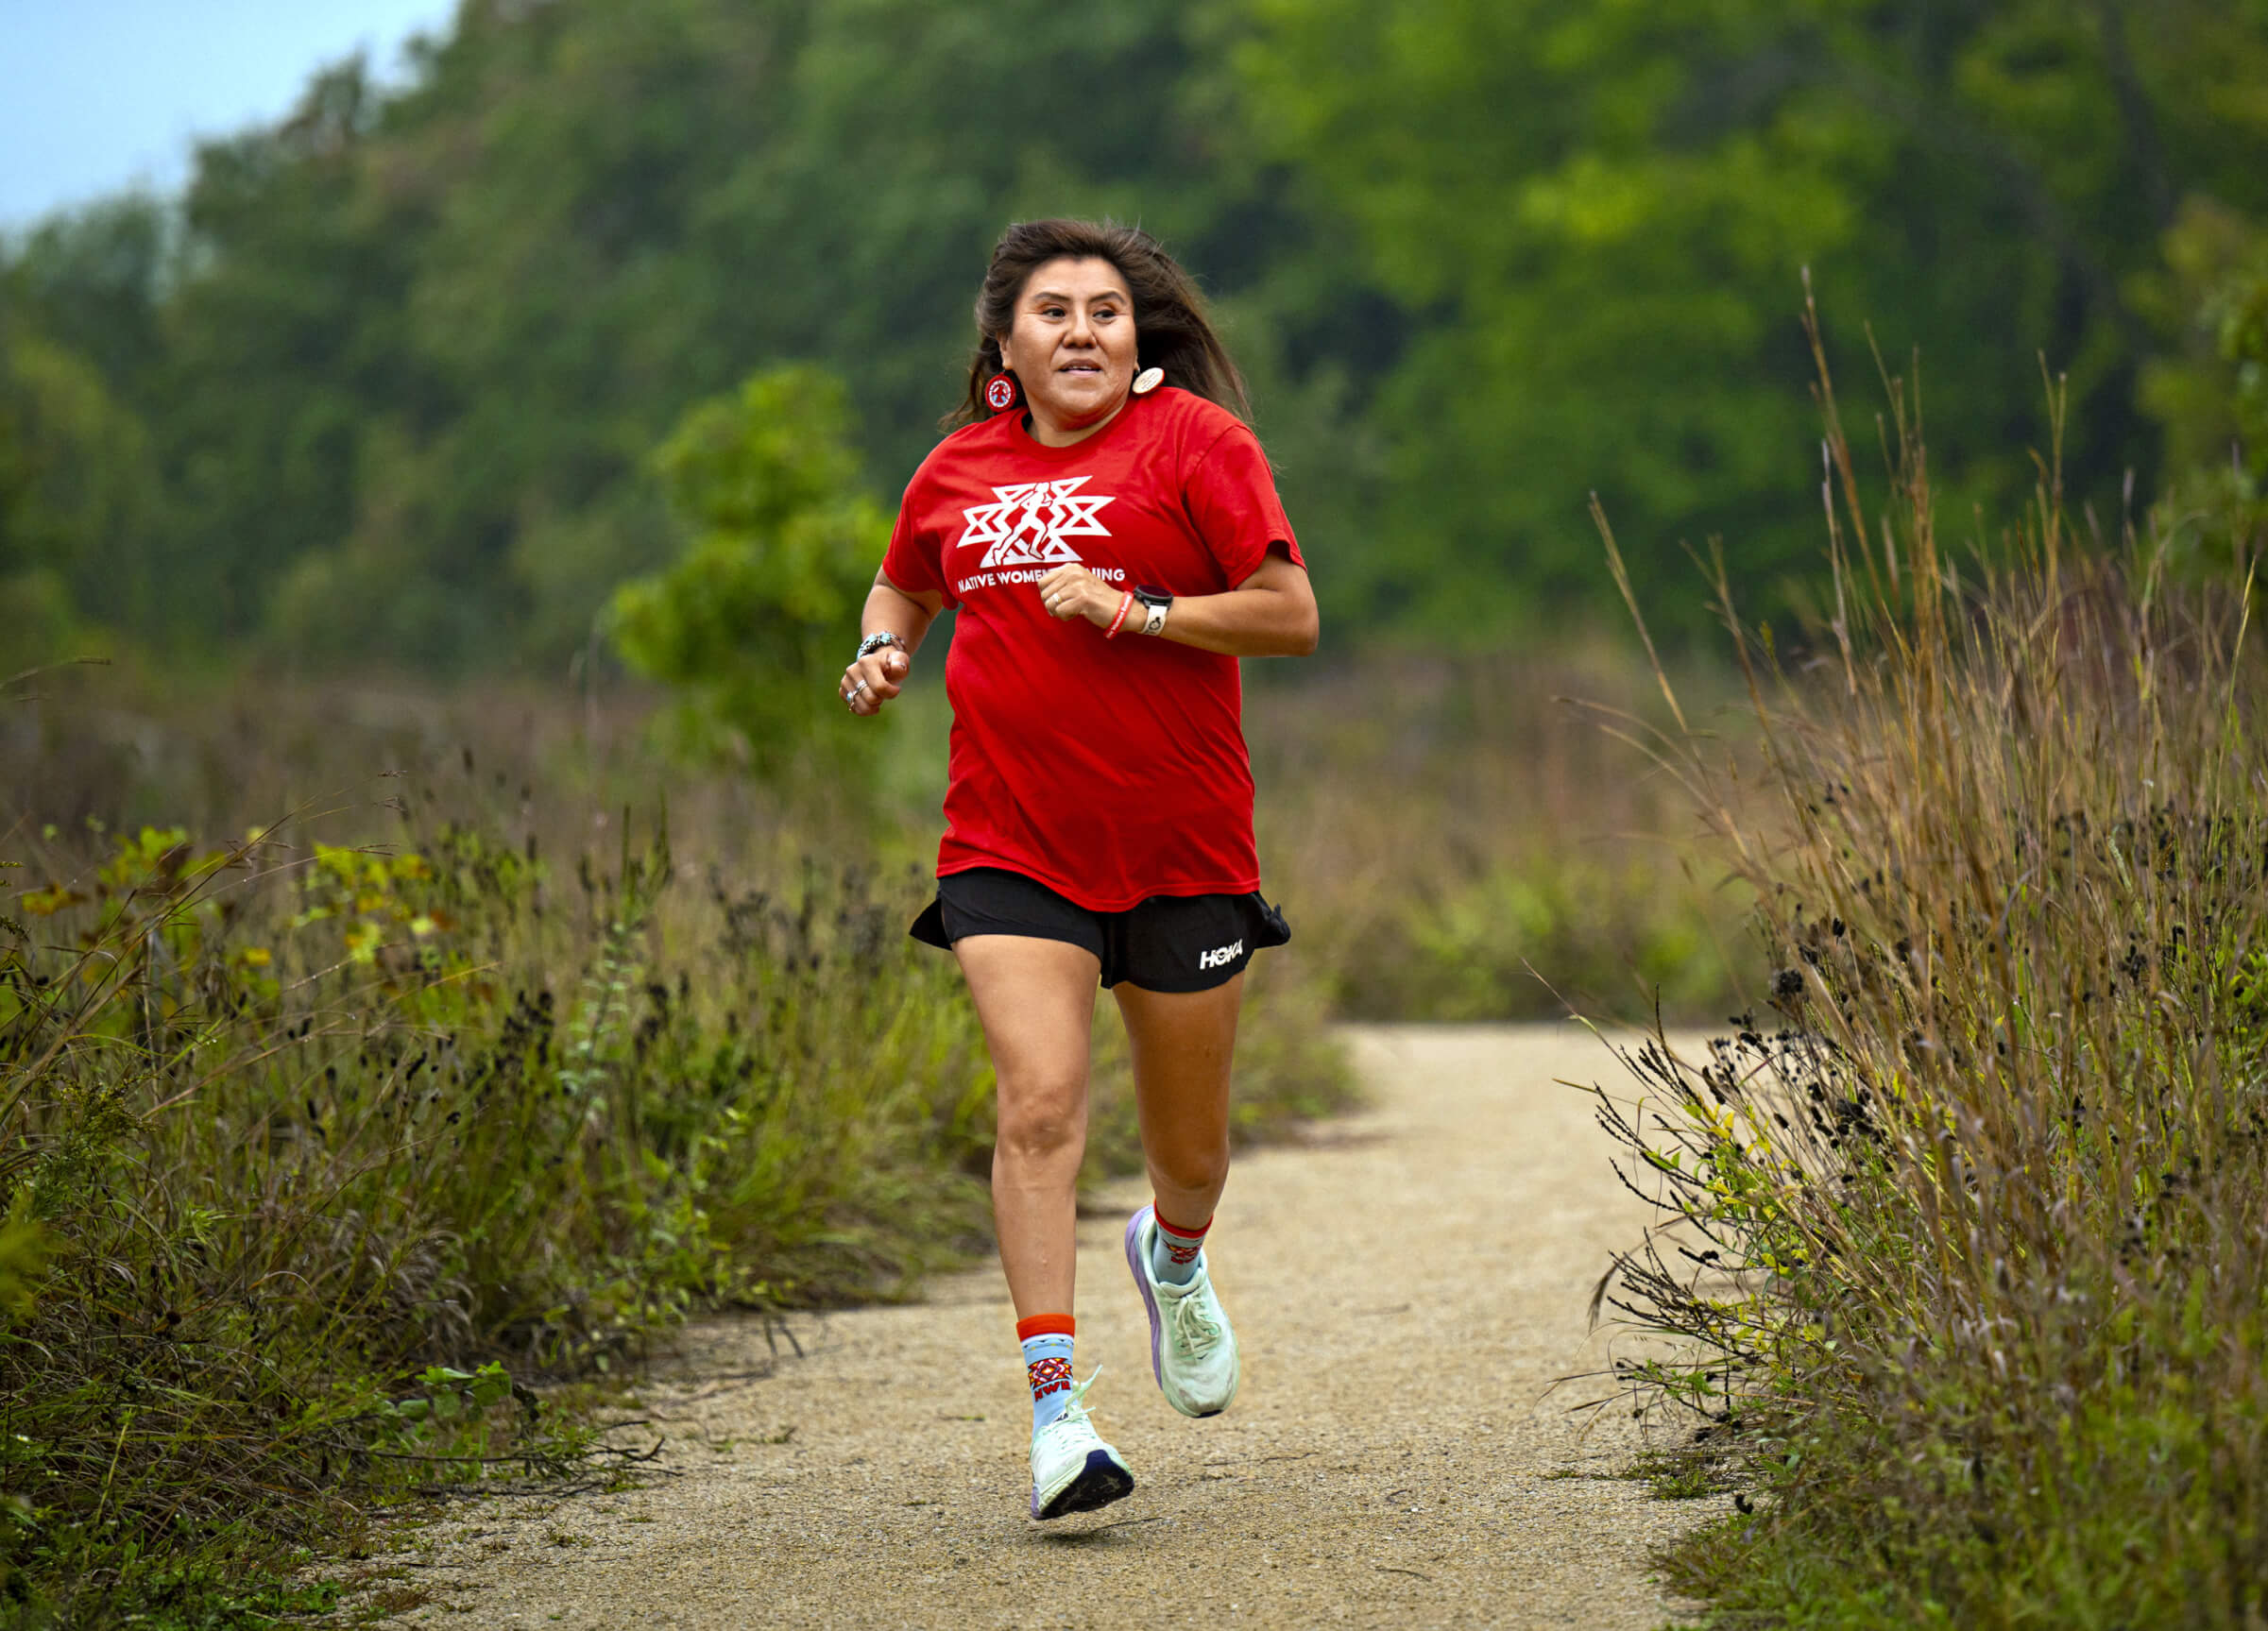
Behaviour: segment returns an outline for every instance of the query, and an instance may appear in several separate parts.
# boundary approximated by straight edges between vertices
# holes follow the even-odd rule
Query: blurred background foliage
[[[2128,496],[2257,519],[2268,255],[2268,5],[2261,0],[1812,0],[1764,8],[1737,0],[1247,0],[926,5],[911,0],[469,0],[397,84],[350,60],[316,76],[289,118],[202,145],[185,197],[119,196],[45,222],[0,246],[0,562],[11,663],[128,643],[180,661],[259,658],[434,674],[564,668],[624,581],[667,567],[679,539],[652,451],[692,405],[783,362],[822,367],[844,382],[865,490],[886,504],[933,438],[968,347],[968,305],[991,239],[1015,216],[1076,210],[1142,220],[1206,278],[1248,366],[1291,511],[1312,545],[1335,643],[1493,645],[1600,601],[1584,494],[1601,492],[1657,617],[1697,621],[1680,546],[1720,535],[1750,605],[1782,604],[1816,552],[1798,269],[1813,268],[1849,375],[1866,378],[1869,333],[1896,372],[1923,353],[1920,395],[1949,514],[2025,493],[2049,430],[2036,356],[2071,379],[2070,483],[2109,532]]]

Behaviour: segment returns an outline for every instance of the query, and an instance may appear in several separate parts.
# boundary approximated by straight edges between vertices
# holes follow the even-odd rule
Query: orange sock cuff
[[[1075,1323],[1073,1316],[1067,1313],[1037,1315],[1018,1320],[1016,1327],[1019,1342],[1044,1335],[1075,1336]]]

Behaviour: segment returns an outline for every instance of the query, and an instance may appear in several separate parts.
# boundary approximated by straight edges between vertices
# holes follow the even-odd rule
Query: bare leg
[[[1241,973],[1223,985],[1200,993],[1165,994],[1122,984],[1114,988],[1131,1044],[1141,1134],[1158,1215],[1175,1224],[1192,1230],[1208,1223],[1224,1187],[1229,1168],[1229,1096],[1234,1045],[1244,977]]]
[[[963,938],[953,946],[977,1006],[998,1079],[998,1132],[993,1171],[994,1211],[1002,1264],[1018,1318],[1073,1311],[1076,1182],[1084,1149],[1090,1039],[1100,964],[1092,954],[1068,943],[1019,936],[985,935]]]

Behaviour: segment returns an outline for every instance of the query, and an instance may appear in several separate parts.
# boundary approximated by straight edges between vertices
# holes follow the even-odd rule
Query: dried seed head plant
[[[1663,1036],[1625,1053],[1642,1101],[1599,1093],[1600,1117],[1663,1223],[1612,1266],[1594,1304],[1652,1339],[1616,1368],[1625,1404],[1684,1418],[1718,1485],[1740,1488],[1742,1511],[1680,1549],[1667,1577],[1728,1612],[1807,1623],[2257,1625],[2268,1605],[2268,749],[2259,733],[2264,671],[2247,628],[2252,581],[2175,582],[2143,530],[2106,545],[2071,527],[2057,458],[2041,459],[2036,501],[2018,525],[1958,554],[1937,537],[1918,407],[1889,382],[1890,502],[1870,525],[1808,298],[1823,420],[1832,608],[1811,660],[1783,668],[1770,633],[1742,623],[1719,558],[1714,589],[1748,685],[1768,800],[1743,806],[1664,679],[1671,720],[1653,751],[1681,779],[1723,861],[1749,883],[1777,973],[1734,1034],[1681,1055]]]

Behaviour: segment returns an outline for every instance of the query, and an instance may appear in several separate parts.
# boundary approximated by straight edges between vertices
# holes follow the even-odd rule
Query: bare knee
[[[1151,1153],[1151,1162],[1157,1177],[1183,1190],[1196,1192],[1214,1191],[1225,1184],[1230,1165],[1230,1152],[1225,1142],[1215,1148],[1172,1150]]]
[[[1085,1115],[1076,1092],[1060,1088],[1044,1091],[1026,1090],[1001,1096],[998,1119],[997,1150],[1001,1157],[1019,1164],[1045,1164],[1066,1157],[1076,1160],[1083,1147]]]

